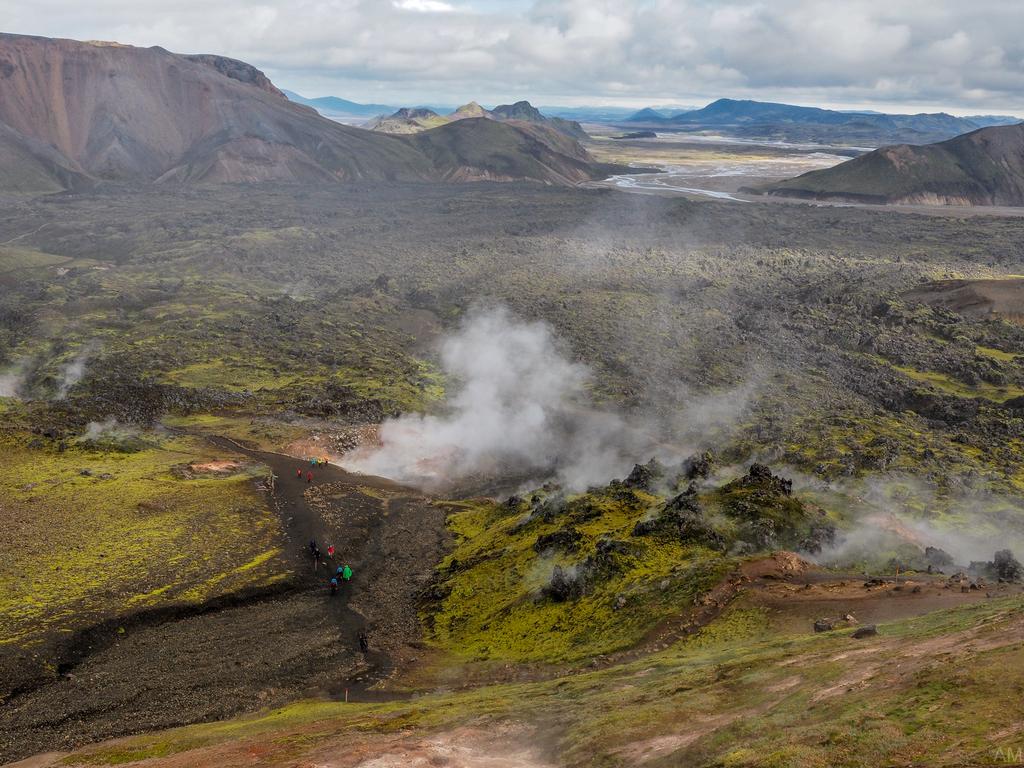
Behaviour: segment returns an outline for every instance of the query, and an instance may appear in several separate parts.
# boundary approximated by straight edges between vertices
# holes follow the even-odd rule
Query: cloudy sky
[[[1024,2],[1017,0],[465,0],[51,0],[0,0],[4,31],[162,46],[178,52],[212,52],[243,59],[264,69],[278,85],[311,96],[327,95],[392,104],[458,104],[473,98],[488,105],[520,98],[547,105],[620,104],[624,106],[701,104],[722,96],[898,111],[945,110],[963,114],[981,112],[1024,113]]]

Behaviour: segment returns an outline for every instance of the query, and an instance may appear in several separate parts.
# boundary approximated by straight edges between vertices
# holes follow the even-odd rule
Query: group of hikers
[[[302,480],[304,475],[307,485],[313,483],[313,474],[312,470],[306,470],[305,475],[302,467],[298,467],[296,476],[298,480]],[[328,457],[324,456],[325,457],[312,457],[308,459],[309,464],[314,467],[329,464],[330,462]]]
[[[335,547],[332,543],[326,547],[326,559],[316,540],[312,538],[308,545],[309,552],[313,562],[315,572],[323,561],[326,566],[330,560],[333,565],[335,551]],[[353,571],[347,563],[338,566],[329,581],[330,595],[336,595],[341,584],[349,582],[353,576]],[[365,631],[361,629],[358,634],[358,640],[361,652],[367,653],[369,649],[368,637]],[[301,482],[304,476],[307,483],[313,483],[313,474],[311,469],[304,472],[303,467],[298,467],[296,477]],[[326,457],[311,457],[308,462],[313,466],[326,465],[330,460]]]
[[[337,567],[329,582],[330,592],[332,596],[336,595],[341,583],[348,582],[352,579],[354,572],[348,564],[344,564]],[[333,544],[327,546],[326,559],[315,539],[311,539],[308,545],[309,551],[314,564],[315,571],[323,561],[326,566],[328,559],[332,561],[335,553],[335,548]],[[367,653],[369,649],[369,641],[365,630],[361,629],[358,634],[358,640],[361,652]]]
[[[335,552],[335,548],[333,544],[327,547],[326,558],[314,538],[309,543],[308,548],[314,564],[315,571],[323,561],[326,566],[328,559],[333,561]],[[341,582],[349,582],[354,574],[351,568],[348,564],[344,564],[337,567],[329,582],[330,589],[332,595],[336,594]]]

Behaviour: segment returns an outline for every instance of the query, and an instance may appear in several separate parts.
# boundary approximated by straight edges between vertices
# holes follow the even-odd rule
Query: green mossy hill
[[[820,510],[792,496],[788,483],[756,464],[748,475],[722,487],[702,490],[691,484],[678,494],[657,478],[691,475],[693,462],[688,462],[681,472],[669,472],[654,462],[636,466],[629,479],[568,496],[551,486],[526,498],[512,497],[504,503],[485,501],[454,506],[448,522],[457,542],[454,551],[442,562],[427,593],[426,618],[432,642],[458,656],[476,660],[503,659],[556,662],[570,661],[634,646],[665,617],[684,615],[698,597],[720,581],[741,556],[780,546],[819,546],[835,533],[831,523]]]
[[[214,596],[273,583],[288,574],[281,557],[281,533],[278,522],[256,490],[255,482],[264,470],[239,458],[216,453],[202,441],[96,425],[94,438],[63,443],[13,429],[0,430],[0,640],[0,645],[26,646],[113,616],[171,603],[200,603]],[[180,472],[182,465],[227,458],[236,458],[238,469],[216,472]]]
[[[293,425],[272,416],[254,417],[225,414],[214,415],[208,414],[193,414],[181,416],[167,416],[160,422],[171,429],[182,429],[192,433],[214,436],[224,436],[250,446],[267,451],[280,451],[291,442],[307,435],[308,431],[300,426]]]

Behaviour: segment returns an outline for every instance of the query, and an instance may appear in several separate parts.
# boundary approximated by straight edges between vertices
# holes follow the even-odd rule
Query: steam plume
[[[458,330],[443,342],[440,362],[456,388],[443,415],[406,415],[385,421],[380,430],[380,447],[359,449],[344,458],[345,465],[354,470],[434,487],[471,476],[534,473],[557,477],[572,489],[608,479],[631,465],[650,438],[630,429],[619,415],[593,408],[586,393],[590,369],[566,358],[546,323],[519,321],[504,308],[472,311]]]
[[[70,390],[83,378],[88,361],[95,349],[94,344],[87,344],[61,370],[58,383],[58,399],[64,399]]]
[[[15,367],[4,372],[0,372],[0,397],[9,398],[14,398],[18,397],[25,380],[25,376],[23,366],[17,364]]]

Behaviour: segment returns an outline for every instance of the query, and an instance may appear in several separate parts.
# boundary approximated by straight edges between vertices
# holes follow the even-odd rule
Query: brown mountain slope
[[[1015,323],[1024,323],[1024,279],[1015,277],[1000,278],[943,280],[926,283],[903,294],[908,300],[950,310],[970,318],[989,318],[994,316]]]
[[[234,182],[279,179],[291,180],[429,178],[431,167],[417,152],[391,137],[374,135],[327,121],[309,109],[285,100],[261,73],[241,63],[210,56],[190,57],[175,55],[164,50],[0,34],[0,121],[26,137],[52,147],[67,159],[73,168],[100,179]]]
[[[569,170],[579,159],[550,157],[538,165],[534,153],[512,158],[509,148],[530,149],[528,138],[515,129],[487,135],[496,142],[494,158],[487,158],[488,146],[482,138],[461,145],[473,147],[473,157],[461,158],[457,146],[425,156],[422,145],[398,137],[345,126],[323,118],[313,110],[287,100],[262,72],[243,62],[211,55],[183,56],[157,48],[0,34],[0,171],[0,189],[22,192],[43,192],[69,188],[91,179],[190,183],[209,182],[383,180],[438,180],[467,178],[466,167],[503,167],[508,178],[557,183],[591,174]]]
[[[557,127],[546,123],[540,123],[515,120],[506,120],[505,124],[513,126],[545,144],[554,151],[587,163],[593,162],[593,158],[580,142]]]
[[[528,178],[552,184],[574,184],[599,178],[603,175],[592,162],[557,151],[548,143],[556,137],[560,141],[577,142],[542,126],[530,126],[528,130],[518,126],[485,118],[466,118],[405,138],[432,160],[435,166],[447,181],[504,180]]]
[[[831,168],[812,172],[753,191],[769,194],[816,199],[835,199],[879,203],[1023,206],[1024,202],[1024,124],[984,128],[940,143],[919,146],[901,145],[882,148]]]

